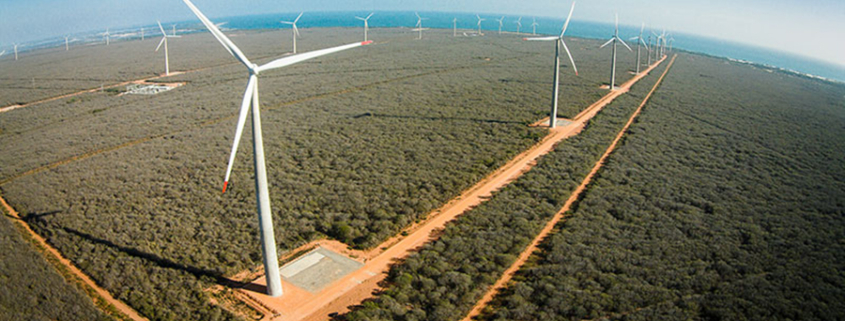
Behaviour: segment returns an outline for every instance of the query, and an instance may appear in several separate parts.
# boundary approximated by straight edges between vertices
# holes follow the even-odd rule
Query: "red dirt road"
[[[0,196],[0,205],[17,221],[18,225],[24,228],[30,235],[45,251],[44,255],[52,255],[59,263],[63,265],[81,282],[95,291],[100,298],[125,315],[120,317],[124,319],[127,317],[132,320],[141,321],[147,321],[149,320],[139,315],[135,310],[111,296],[109,292],[99,286],[79,269],[72,264],[69,260],[65,258],[53,247],[46,242],[45,239],[33,231],[28,224],[23,223],[18,213]],[[97,303],[97,298],[91,298]]]
[[[670,69],[675,59],[676,55],[672,59],[667,67],[652,89],[643,101],[631,116],[628,121],[605,152],[582,182],[573,192],[560,211],[551,219],[512,265],[512,266],[505,271],[500,279],[491,287],[463,320],[468,321],[480,314],[482,310],[486,307],[501,290],[505,288],[516,273],[525,263],[530,256],[537,250],[539,243],[547,237],[552,231],[555,226],[563,219],[574,203],[581,196],[592,179],[605,162],[641,111]],[[626,90],[630,88],[630,84],[626,83]],[[651,71],[652,67],[647,72]]]
[[[557,143],[580,132],[588,121],[617,97],[627,92],[632,85],[644,77],[664,60],[661,60],[644,72],[623,84],[621,89],[612,91],[577,115],[569,125],[554,129],[538,143],[516,157],[462,194],[431,214],[427,220],[406,230],[408,236],[392,238],[369,252],[358,251],[340,251],[348,255],[355,252],[355,256],[364,259],[364,266],[358,270],[347,275],[317,293],[310,293],[297,288],[290,283],[282,282],[286,293],[278,298],[272,298],[255,289],[263,290],[265,282],[263,277],[253,282],[253,290],[242,289],[241,292],[273,313],[264,320],[327,320],[329,313],[336,312],[342,313],[348,311],[348,307],[361,303],[379,289],[378,283],[385,278],[393,262],[404,258],[416,251],[420,247],[436,238],[435,232],[465,212],[477,206],[491,197],[493,192],[500,189],[532,168],[538,158],[553,150]]]

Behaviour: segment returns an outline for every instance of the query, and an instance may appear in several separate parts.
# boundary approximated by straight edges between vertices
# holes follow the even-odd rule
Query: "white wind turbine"
[[[424,30],[428,30],[427,28],[423,28],[422,25],[422,21],[424,20],[428,20],[428,18],[422,18],[416,11],[415,14],[418,19],[418,21],[416,25],[416,29],[412,29],[412,31],[418,31],[419,33],[418,40],[422,39],[422,31]]]
[[[110,44],[110,33],[108,27],[106,31],[106,32],[99,34],[103,36],[107,46],[108,45]]]
[[[232,167],[248,113],[252,112],[252,124],[254,159],[254,170],[258,213],[266,280],[267,284],[267,294],[273,298],[282,295],[281,281],[274,235],[266,171],[260,115],[258,76],[261,72],[267,71],[291,65],[310,59],[369,44],[371,41],[355,43],[281,58],[260,66],[251,62],[231,40],[224,34],[189,0],[182,0],[186,4],[230,54],[242,63],[247,69],[249,73],[249,79],[242,102],[235,134],[224,183],[223,192],[225,193]]]
[[[157,52],[163,45],[164,47],[165,59],[166,71],[165,75],[168,76],[170,75],[169,70],[169,58],[168,45],[167,38],[179,38],[179,36],[173,35],[167,35],[160,22],[158,20],[157,22],[162,33],[162,38],[155,51]]]
[[[536,27],[540,25],[536,22],[536,18],[532,18],[532,25],[531,25],[533,29],[532,34],[532,35],[536,35]]]
[[[453,37],[456,37],[457,35],[456,28],[457,18],[455,18],[457,17],[453,18]]]
[[[281,21],[281,23],[290,25],[292,26],[293,34],[293,53],[296,54],[297,52],[296,40],[300,35],[297,27],[296,24],[301,17],[304,13],[303,11],[293,22],[285,21]]]
[[[502,31],[504,16],[503,16],[499,19],[495,19],[498,21],[499,25],[498,34],[501,35]]]
[[[647,57],[648,57],[647,61],[647,65],[650,66],[651,66],[652,62],[652,56],[651,54],[652,50],[654,47],[651,34],[650,36],[649,34],[648,42],[649,46],[647,46]]]
[[[640,74],[641,60],[641,45],[646,47],[647,51],[649,50],[649,46],[648,45],[643,38],[644,27],[644,23],[643,22],[639,36],[633,37],[628,40],[636,40],[638,49],[637,50],[637,59],[636,74]]]
[[[477,13],[477,18],[478,22],[477,23],[478,29],[478,33],[479,35],[483,35],[482,31],[481,30],[481,23],[484,21],[486,21],[486,19],[482,19]]]
[[[573,14],[575,5],[573,1],[570,12],[559,36],[532,38],[524,38],[524,40],[531,41],[555,41],[555,53],[554,76],[553,93],[549,124],[550,128],[556,128],[556,122],[558,103],[559,90],[560,48],[564,48],[569,58],[576,75],[579,75],[571,53],[565,43],[563,37]]]
[[[616,64],[617,48],[617,43],[622,43],[629,51],[633,51],[618,35],[618,15],[616,15],[616,25],[615,32],[611,39],[601,46],[599,47],[602,48],[612,43],[612,53],[611,72],[609,88],[612,90],[615,88]]]
[[[141,39],[142,41],[145,40],[145,30],[142,26],[140,29]]]
[[[519,17],[517,21],[515,22],[517,25],[517,34],[520,34],[520,30],[522,26],[521,21],[522,17]]]
[[[64,38],[65,38],[66,51],[69,51],[69,36],[65,36]]]
[[[364,41],[368,41],[368,20],[372,17],[374,13],[370,13],[366,18],[358,17],[356,16],[355,18],[359,20],[364,21]]]
[[[13,43],[15,59],[17,62],[18,58],[18,44],[14,43]]]
[[[177,30],[176,26],[178,25],[174,24],[172,25],[173,33],[172,35],[175,36],[177,35]]]

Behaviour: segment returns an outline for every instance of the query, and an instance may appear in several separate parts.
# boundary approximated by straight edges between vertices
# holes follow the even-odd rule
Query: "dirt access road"
[[[596,164],[578,187],[573,192],[560,211],[556,213],[518,258],[503,274],[501,278],[489,289],[482,298],[462,321],[469,321],[480,314],[483,309],[490,303],[501,290],[505,288],[516,273],[525,263],[530,256],[537,250],[539,243],[543,240],[551,233],[553,229],[565,216],[572,206],[581,196],[592,179],[605,163],[606,160],[615,149],[618,143],[630,127],[652,95],[659,86],[673,64],[677,55],[675,55],[663,73],[649,93],[631,116],[628,121]]]
[[[263,320],[289,321],[294,320],[327,320],[329,313],[337,312],[342,313],[348,311],[348,307],[361,303],[379,289],[378,283],[386,277],[392,263],[406,257],[414,252],[420,247],[436,238],[435,232],[465,212],[477,206],[491,197],[492,193],[502,188],[532,168],[538,158],[552,151],[557,143],[565,139],[578,134],[589,120],[616,98],[624,94],[638,81],[647,75],[666,59],[657,62],[645,71],[626,82],[618,89],[612,91],[577,115],[570,124],[550,130],[549,134],[531,148],[520,154],[475,185],[439,209],[432,212],[428,219],[405,230],[406,237],[397,236],[368,252],[343,250],[346,246],[329,241],[315,242],[312,246],[320,245],[338,249],[341,254],[365,259],[363,267],[343,277],[316,293],[307,292],[283,281],[284,295],[277,298],[267,296],[261,292],[266,284],[264,279],[260,278],[253,282],[251,289],[240,289],[241,293],[249,297],[252,305],[258,304],[266,314]]]
[[[99,286],[92,280],[68,260],[61,255],[58,250],[48,244],[46,240],[32,230],[29,225],[24,223],[17,212],[0,196],[0,204],[16,222],[19,226],[26,230],[30,237],[38,243],[40,247],[39,251],[45,255],[54,257],[56,260],[47,260],[53,264],[60,264],[67,268],[68,271],[74,275],[77,280],[97,293],[100,299],[124,315],[111,315],[117,319],[124,320],[129,319],[137,321],[147,321],[149,320],[139,315],[135,310],[111,296],[109,292]],[[110,314],[110,311],[104,310],[105,313]],[[55,267],[61,271],[61,266]],[[97,298],[93,298],[97,303]],[[99,307],[101,304],[95,304]],[[71,280],[69,282],[76,283]]]

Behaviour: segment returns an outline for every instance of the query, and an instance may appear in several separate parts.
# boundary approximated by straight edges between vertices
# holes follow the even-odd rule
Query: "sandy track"
[[[48,244],[45,239],[32,230],[28,224],[24,223],[18,213],[0,196],[0,204],[5,209],[18,225],[25,229],[35,241],[39,244],[43,251],[39,251],[46,255],[52,255],[56,260],[47,260],[54,264],[60,264],[67,268],[75,277],[77,280],[94,291],[100,298],[92,297],[94,302],[105,302],[124,315],[111,315],[117,319],[129,319],[139,321],[145,321],[149,320],[141,316],[132,308],[120,301],[116,299],[107,291],[99,286],[85,274],[60,254],[58,250]],[[105,313],[110,314],[114,314],[106,309]],[[90,295],[91,291],[83,291]],[[67,280],[73,283],[79,283],[71,280]],[[60,271],[61,276],[65,274]]]
[[[613,100],[628,91],[632,85],[644,77],[664,60],[660,60],[647,70],[623,84],[619,90],[612,91],[577,115],[569,125],[555,128],[539,142],[504,165],[430,215],[425,221],[406,229],[407,237],[396,236],[367,252],[354,251],[356,256],[365,258],[365,265],[358,270],[345,276],[317,293],[302,293],[291,284],[283,282],[286,294],[279,298],[272,298],[255,291],[241,290],[252,298],[271,308],[275,313],[270,320],[327,320],[329,313],[335,312],[344,313],[350,307],[361,303],[379,289],[378,285],[386,276],[391,264],[408,256],[427,243],[437,238],[436,232],[465,212],[477,206],[490,198],[494,192],[505,186],[532,168],[538,158],[552,151],[557,143],[579,133],[588,121]],[[253,283],[259,285],[265,284],[264,279],[260,278]],[[349,250],[340,252],[347,255],[351,254]]]
[[[662,81],[674,62],[676,55],[672,59],[667,67],[652,89],[632,115],[605,152],[579,186],[573,192],[560,211],[556,213],[518,258],[503,274],[501,278],[493,285],[477,303],[470,312],[463,320],[468,321],[479,315],[484,308],[490,303],[501,290],[505,288],[516,273],[525,263],[530,256],[537,250],[539,243],[543,241],[552,231],[557,224],[563,219],[572,206],[579,198],[598,171],[604,164],[606,160],[615,149],[617,145],[642,110]],[[626,90],[630,88],[628,83]],[[652,67],[647,72],[651,71]]]

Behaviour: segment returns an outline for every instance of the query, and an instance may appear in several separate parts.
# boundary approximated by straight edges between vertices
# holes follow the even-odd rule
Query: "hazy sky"
[[[577,5],[573,20],[612,22],[614,12],[619,12],[620,24],[637,25],[643,22],[650,26],[762,46],[811,57],[845,66],[845,0],[750,0],[736,1],[722,0],[700,1],[646,0],[581,0]],[[179,0],[0,0],[0,50],[8,48],[12,42],[24,42],[78,32],[152,24],[157,19],[164,21],[191,20],[195,19],[186,6]],[[403,0],[292,0],[284,1],[262,0],[193,0],[210,18],[239,15],[301,11],[378,11],[382,10],[455,11],[488,14],[505,13],[511,15],[564,17],[568,12],[571,1],[529,0],[520,1],[504,0],[419,0],[415,1]]]

